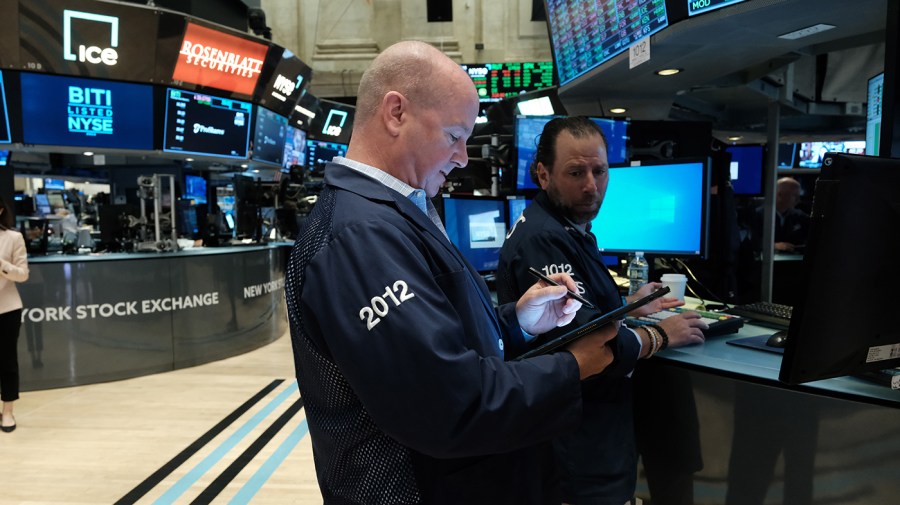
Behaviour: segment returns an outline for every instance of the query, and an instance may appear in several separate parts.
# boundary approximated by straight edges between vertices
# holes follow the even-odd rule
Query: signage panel
[[[315,117],[311,119],[311,124],[308,131],[310,138],[325,140],[345,144],[349,143],[352,127],[355,109],[354,107],[346,104],[339,103],[323,99],[318,100],[318,109],[315,113]]]
[[[154,76],[158,17],[154,10],[135,5],[111,3],[93,0],[31,0],[19,3],[20,43],[19,66],[27,70],[111,79],[152,82]]]
[[[153,146],[153,133],[152,86],[137,84],[31,73],[21,73],[23,141],[28,144],[34,144],[151,150]]]
[[[185,31],[172,77],[173,81],[179,81],[239,93],[252,97],[268,50],[268,45],[249,40],[189,22]]]
[[[261,90],[258,94],[258,102],[286,117],[292,114],[295,106],[308,86],[312,76],[312,69],[286,48],[277,58],[272,72],[265,81],[260,80]],[[273,52],[278,51],[279,47],[273,47]]]
[[[688,10],[689,16],[693,16],[741,2],[745,0],[687,0]]]

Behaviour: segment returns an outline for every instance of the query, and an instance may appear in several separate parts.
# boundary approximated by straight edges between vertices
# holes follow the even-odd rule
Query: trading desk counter
[[[666,472],[677,474],[677,469],[697,470],[693,477],[694,504],[730,504],[897,503],[900,487],[900,390],[854,378],[829,379],[792,387],[777,381],[782,355],[731,345],[728,340],[774,333],[772,329],[745,324],[739,333],[711,338],[703,345],[667,350],[643,364],[636,374],[637,394],[638,439],[644,453],[638,495],[645,497],[655,484],[647,479],[656,466],[662,474],[656,484],[666,484]]]
[[[174,253],[134,253],[68,256],[64,255],[29,258],[30,279],[18,286],[24,305],[18,350],[22,390],[31,390],[84,384],[132,377],[187,367],[228,357],[257,348],[280,337],[287,329],[283,284],[286,260],[290,250],[287,244],[190,249]]]

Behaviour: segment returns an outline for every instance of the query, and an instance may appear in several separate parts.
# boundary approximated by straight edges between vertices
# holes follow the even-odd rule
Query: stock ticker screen
[[[599,0],[588,2],[581,0],[547,0],[547,15],[560,84],[565,84],[624,51],[635,42],[666,27],[668,23],[665,0]]]
[[[461,65],[467,72],[475,85],[481,102],[498,101],[524,93],[552,86],[554,82],[552,60],[542,62],[519,62],[468,64]]]

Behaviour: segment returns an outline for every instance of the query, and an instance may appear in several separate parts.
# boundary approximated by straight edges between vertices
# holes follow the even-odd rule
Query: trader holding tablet
[[[517,299],[534,283],[529,266],[545,273],[566,272],[575,279],[579,294],[595,305],[596,309],[582,308],[576,316],[576,324],[580,325],[623,304],[615,283],[602,260],[590,223],[600,210],[609,179],[605,137],[599,127],[587,117],[554,118],[544,126],[531,171],[535,182],[542,189],[512,228],[502,248],[497,277],[498,297],[501,303]],[[622,327],[610,345],[616,358],[601,376],[585,383],[584,420],[576,432],[556,438],[554,444],[566,504],[622,504],[632,499],[635,490],[637,459],[633,426],[631,373],[638,359],[648,357],[663,348],[704,342],[702,330],[707,327],[694,312],[666,318],[658,327],[643,327],[635,331]],[[662,296],[630,315],[643,315],[684,304],[673,298]],[[660,287],[660,283],[648,283],[632,296],[640,298]],[[565,329],[541,336],[540,344]]]
[[[558,274],[549,276],[566,287],[534,283],[518,301],[495,308],[483,280],[448,239],[430,201],[453,169],[467,165],[466,138],[471,135],[479,108],[478,95],[470,78],[460,66],[429,44],[405,40],[382,51],[361,78],[353,134],[345,157],[337,157],[325,169],[324,188],[297,238],[289,262],[285,286],[298,382],[308,423],[319,486],[325,503],[406,504],[560,504],[558,497],[542,487],[535,446],[577,427],[582,421],[582,379],[601,372],[612,360],[612,351],[605,343],[616,335],[616,325],[609,325],[570,344],[565,350],[527,360],[511,362],[504,358],[524,351],[527,337],[569,324],[581,303],[564,295],[576,286],[569,275]]]

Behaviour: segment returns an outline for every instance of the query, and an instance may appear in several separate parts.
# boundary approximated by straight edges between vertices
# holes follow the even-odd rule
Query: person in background
[[[477,91],[467,73],[440,51],[424,42],[404,41],[386,48],[361,77],[353,132],[346,157],[336,157],[324,170],[324,188],[299,233],[287,267],[286,294],[298,384],[306,411],[319,486],[325,503],[408,504],[560,504],[558,495],[540,486],[535,445],[575,428],[582,420],[582,379],[601,373],[612,361],[612,351],[605,343],[617,333],[612,323],[578,340],[562,351],[512,363],[503,357],[523,351],[529,338],[570,322],[581,303],[565,297],[566,288],[533,283],[518,301],[495,308],[485,283],[447,237],[429,197],[434,197],[450,172],[467,164],[466,139],[471,135],[479,108]],[[571,289],[577,288],[568,275],[558,274],[550,277]]]
[[[27,281],[29,273],[25,243],[21,234],[14,229],[14,218],[5,201],[0,197],[0,400],[2,400],[2,422],[0,422],[0,430],[9,433],[16,429],[16,421],[13,415],[13,402],[19,398],[19,374],[17,354],[17,343],[21,324],[22,302],[15,283]]]
[[[595,310],[583,306],[576,315],[576,323],[581,324],[646,295],[661,287],[661,283],[648,283],[626,300],[622,297],[601,256],[590,224],[602,205],[609,180],[606,139],[600,128],[587,117],[568,117],[549,120],[541,134],[531,171],[532,179],[542,189],[512,227],[501,249],[497,278],[498,300],[502,303],[517,299],[530,285],[529,266],[545,272],[558,271],[569,273],[578,285],[578,292],[595,305]],[[662,348],[702,343],[705,324],[697,313],[687,312],[664,319],[657,327],[641,327],[636,330],[620,327],[610,346],[614,351],[615,363],[600,377],[587,381],[583,386],[584,402],[583,422],[577,431],[560,436],[553,442],[562,481],[565,502],[571,504],[600,504],[620,505],[631,500],[636,489],[637,456],[633,423],[631,373],[639,358],[648,358]],[[631,315],[644,315],[684,304],[675,298],[662,297],[636,310]],[[552,332],[541,339],[555,336]]]
[[[795,179],[788,177],[777,179],[775,196],[774,249],[776,253],[788,254],[801,252],[806,243],[809,230],[810,216],[796,206],[800,203],[802,191],[801,184]],[[754,250],[759,254],[763,246],[762,236],[764,213],[763,207],[758,207],[755,211],[754,225],[752,230]]]

